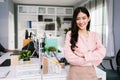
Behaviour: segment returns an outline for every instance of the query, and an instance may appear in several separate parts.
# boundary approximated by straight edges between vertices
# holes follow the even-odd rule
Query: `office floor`
[[[110,69],[105,69],[107,70],[103,70],[106,72],[107,78],[106,80],[120,80],[120,72],[119,75],[117,71],[114,71]]]

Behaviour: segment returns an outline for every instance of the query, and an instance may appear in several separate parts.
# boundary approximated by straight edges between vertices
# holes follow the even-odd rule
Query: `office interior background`
[[[47,5],[47,8],[58,8],[56,7],[68,8],[68,13],[69,14],[69,10],[72,8],[73,9],[79,6],[84,6],[88,8],[90,12],[91,16],[91,30],[98,32],[100,36],[102,42],[105,46],[107,49],[107,56],[116,56],[117,53],[120,48],[120,37],[119,33],[120,27],[120,21],[119,23],[120,15],[119,16],[120,11],[119,8],[120,0],[70,0],[74,3],[70,3],[69,0],[65,2],[63,0],[63,4],[61,1],[55,3],[59,3],[57,4],[45,4],[39,3],[41,4],[33,3],[28,4],[26,3],[16,3],[16,1],[20,1],[21,2],[20,0],[0,0],[1,1],[0,4],[0,42],[5,47],[9,49],[14,49],[21,48],[23,38],[24,38],[23,34],[24,34],[26,28],[30,28],[29,27],[28,21],[38,22],[38,14],[36,14],[31,10],[34,14],[28,13],[25,11],[25,14],[24,12],[25,8],[23,11],[23,14],[19,12],[21,11],[18,9],[22,7],[20,6],[30,6],[30,9],[36,9],[35,6],[41,6],[45,9]],[[55,36],[59,35],[61,37],[63,41],[61,46],[65,45],[64,44],[64,30],[63,32],[64,26],[62,30],[61,28],[58,32],[58,29],[55,28]],[[70,15],[67,15],[67,14],[63,16],[64,15],[60,16],[62,20],[65,17],[70,18],[71,18],[72,14],[70,12]],[[106,68],[111,68],[108,62],[104,62],[106,63],[108,63],[104,65],[108,67]],[[113,62],[114,64],[114,68],[116,68],[116,62],[114,58]],[[54,15],[48,15],[50,14],[44,16],[52,16],[52,18],[57,17]],[[29,20],[25,22],[26,19],[27,20],[27,19]],[[60,2],[62,3],[60,4],[59,2]],[[44,14],[43,12],[42,16]],[[53,21],[55,21],[54,18]],[[52,2],[47,2],[50,3]],[[61,8],[60,10],[62,11]],[[65,22],[68,23],[70,22]],[[23,20],[24,22],[22,22]],[[24,28],[24,32],[23,30]],[[20,39],[21,41],[19,41]],[[34,1],[35,3],[35,0]]]

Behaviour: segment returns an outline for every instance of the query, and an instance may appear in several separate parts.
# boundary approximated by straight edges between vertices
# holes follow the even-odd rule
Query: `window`
[[[113,28],[112,24],[113,26],[113,20],[112,22],[113,18],[112,20],[113,16],[112,18],[113,12],[112,14],[113,10],[113,0],[91,0],[89,1],[85,4],[84,5],[89,11],[90,12],[91,20],[91,25],[90,30],[93,31],[97,32],[98,33],[103,44],[106,48],[107,53],[106,56],[114,56],[115,54],[114,49],[114,45],[113,32]]]
[[[107,18],[106,14],[107,16],[107,11],[106,6],[107,8],[106,1],[107,0],[90,0],[86,5],[85,3],[85,7],[89,10],[91,18],[91,25],[90,30],[93,31],[97,32],[99,35],[101,40],[104,45],[105,47],[107,43],[107,32],[108,34],[107,29],[108,27],[107,22]]]

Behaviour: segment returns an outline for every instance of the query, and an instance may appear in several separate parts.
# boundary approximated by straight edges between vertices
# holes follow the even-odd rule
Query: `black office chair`
[[[116,56],[116,60],[117,68],[117,72],[120,72],[120,48]]]

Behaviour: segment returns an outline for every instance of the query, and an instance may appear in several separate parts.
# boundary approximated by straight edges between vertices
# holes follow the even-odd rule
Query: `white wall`
[[[3,46],[8,47],[8,3],[7,2],[9,1],[4,1],[6,2],[1,2],[0,5],[0,42]]]
[[[14,16],[13,12],[14,14],[14,9],[13,5],[12,0],[5,0],[4,2],[0,2],[0,43],[6,48],[8,48],[13,49],[14,47],[14,36],[13,38],[14,32]]]

